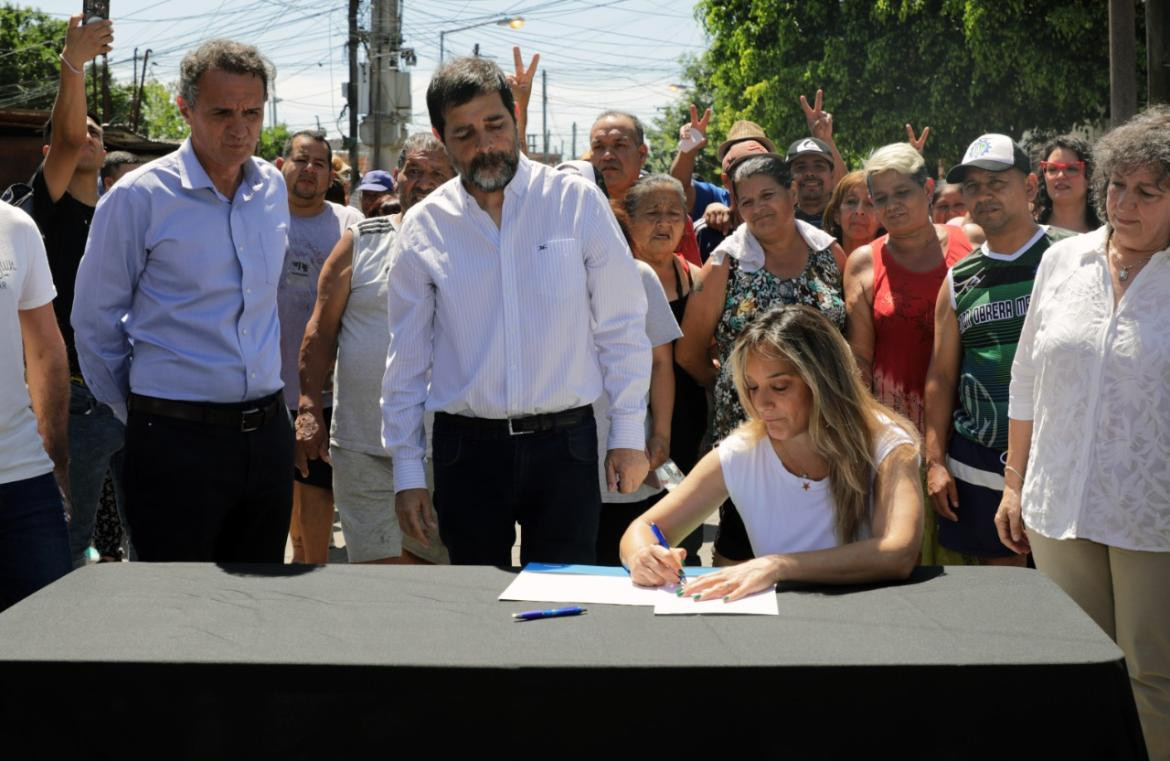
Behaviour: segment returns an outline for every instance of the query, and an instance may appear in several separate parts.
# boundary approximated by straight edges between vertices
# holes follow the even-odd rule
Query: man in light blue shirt
[[[285,252],[289,216],[285,184],[277,169],[252,157],[262,123],[268,80],[267,64],[254,47],[216,39],[188,54],[182,61],[178,104],[192,134],[179,150],[128,174],[99,202],[78,274],[72,319],[82,372],[93,394],[127,420],[125,491],[127,516],[141,560],[282,562],[291,502],[292,432],[281,396],[280,334],[275,297]]]

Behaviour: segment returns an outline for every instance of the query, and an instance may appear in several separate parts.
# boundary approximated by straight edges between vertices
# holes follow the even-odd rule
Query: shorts
[[[987,557],[1006,557],[1014,555],[999,539],[994,518],[1003,494],[1004,482],[1003,478],[1004,468],[1000,458],[1003,451],[986,447],[955,433],[951,438],[948,449],[947,466],[954,479],[959,503],[955,511],[959,519],[957,523],[943,518],[938,521],[938,540],[943,547],[964,554]]]
[[[404,548],[416,556],[433,563],[443,564],[449,562],[445,549],[435,541],[429,547],[403,535],[396,516],[392,461],[390,457],[373,455],[332,445],[330,449],[334,476],[333,491],[334,503],[340,515],[349,563],[358,563],[400,556]]]
[[[305,484],[328,490],[332,489],[333,476],[331,464],[322,459],[308,459],[308,476],[302,476],[299,470],[294,467],[294,480],[299,483]],[[332,407],[327,407],[323,409],[324,429],[327,436],[330,429],[332,414]],[[295,427],[295,420],[298,415],[296,410],[290,411]]]

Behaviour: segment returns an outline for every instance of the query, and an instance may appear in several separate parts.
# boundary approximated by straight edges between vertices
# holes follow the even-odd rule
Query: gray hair
[[[201,77],[210,69],[216,69],[234,74],[259,76],[263,86],[264,99],[267,100],[269,79],[275,79],[275,67],[261,55],[256,47],[226,39],[214,39],[206,42],[184,56],[180,65],[179,94],[188,105],[194,106],[198,95],[198,84]]]
[[[1148,108],[1102,137],[1093,148],[1093,156],[1095,163],[1092,174],[1092,187],[1099,218],[1106,219],[1106,198],[1109,180],[1115,174],[1124,174],[1147,168],[1154,172],[1158,186],[1165,187],[1170,181],[1170,105],[1156,105]]]
[[[744,180],[756,176],[769,176],[781,187],[788,191],[792,181],[792,177],[790,163],[780,156],[775,154],[747,154],[748,157],[739,159],[730,167],[732,188],[733,194],[738,195],[738,184]]]
[[[408,154],[419,152],[427,153],[432,152],[443,152],[445,149],[442,143],[430,132],[418,132],[410,135],[406,138],[397,160],[397,167],[401,169],[405,165]]]
[[[645,143],[645,127],[641,120],[636,116],[630,113],[616,110],[608,110],[599,115],[594,121],[594,125],[607,118],[622,118],[630,120],[633,125],[637,144],[641,145]]]
[[[871,153],[864,166],[867,187],[872,190],[871,179],[874,175],[890,171],[909,177],[920,187],[924,186],[929,176],[924,157],[910,143],[900,142],[881,147]]]
[[[118,150],[120,151],[112,151],[107,154],[100,172],[101,178],[105,179],[110,178],[117,169],[128,164],[140,164],[145,163],[143,159],[134,153]]]
[[[675,192],[685,213],[686,208],[685,191],[680,181],[671,175],[656,173],[642,178],[629,188],[624,199],[624,205],[627,215],[632,219],[639,203],[644,197],[655,191],[671,191]]]

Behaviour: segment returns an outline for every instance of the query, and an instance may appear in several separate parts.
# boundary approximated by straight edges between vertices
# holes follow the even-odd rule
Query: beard
[[[308,201],[316,199],[319,196],[323,197],[328,188],[320,189],[318,185],[313,183],[311,189],[305,186],[309,183],[303,184],[298,180],[293,183],[289,190],[290,194],[300,199]]]
[[[482,192],[489,193],[499,191],[506,187],[514,176],[519,163],[518,144],[510,151],[500,151],[477,154],[467,167],[456,167],[467,182]]]

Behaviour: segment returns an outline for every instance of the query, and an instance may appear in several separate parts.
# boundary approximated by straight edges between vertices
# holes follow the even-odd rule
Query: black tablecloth
[[[616,752],[623,745],[667,736],[691,749],[710,743],[738,751],[758,748],[803,757],[851,755],[945,758],[1031,753],[1033,758],[1143,758],[1144,752],[1121,652],[1053,583],[1036,571],[996,568],[920,568],[907,583],[864,587],[785,587],[779,591],[779,617],[703,616],[655,617],[650,608],[590,605],[586,616],[514,624],[509,614],[539,605],[496,601],[513,573],[494,568],[382,566],[273,567],[130,563],[93,566],[77,571],[0,615],[0,731],[29,736],[63,751],[93,753],[106,740],[167,757],[319,757],[320,750],[389,754],[414,741],[452,752],[473,738],[478,753],[553,742]]]

